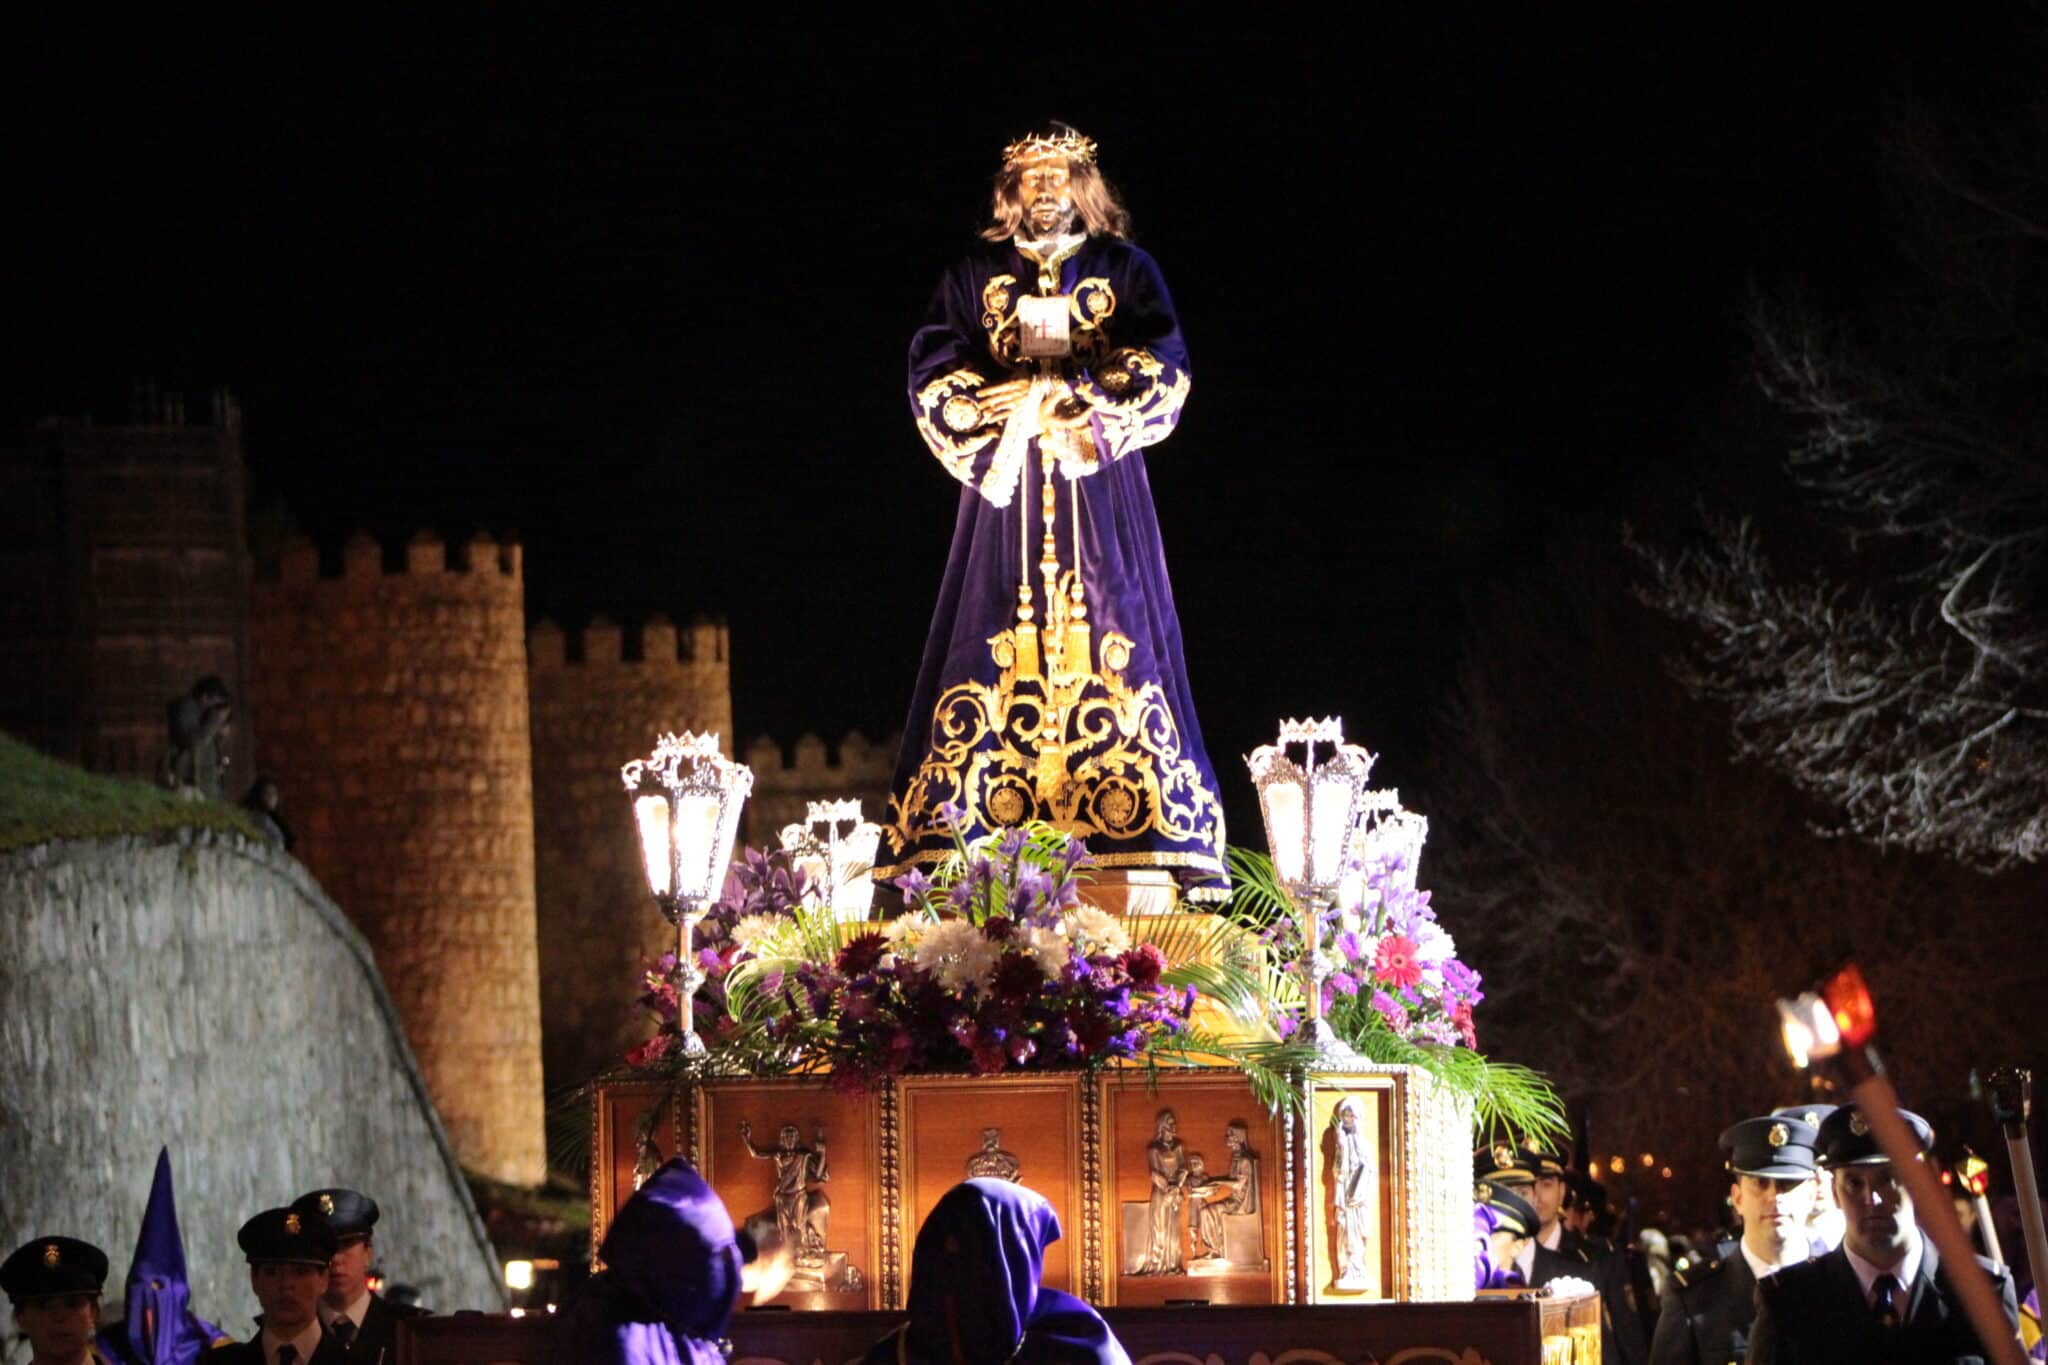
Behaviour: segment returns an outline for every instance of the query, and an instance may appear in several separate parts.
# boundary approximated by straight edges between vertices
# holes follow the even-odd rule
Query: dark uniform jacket
[[[1647,1343],[1639,1320],[1630,1302],[1624,1280],[1625,1268],[1617,1255],[1596,1256],[1584,1242],[1574,1240],[1568,1232],[1557,1251],[1535,1244],[1530,1276],[1531,1287],[1540,1287],[1561,1277],[1573,1277],[1591,1282],[1600,1293],[1602,1327],[1602,1360],[1608,1365],[1643,1365],[1647,1358]]]
[[[213,1347],[201,1359],[203,1365],[266,1365],[259,1327],[257,1335],[249,1341],[229,1343]],[[342,1355],[336,1342],[324,1333],[310,1361],[302,1361],[299,1365],[345,1365],[346,1358]]]
[[[1923,1239],[1922,1260],[1911,1288],[1906,1322],[1889,1330],[1878,1323],[1844,1249],[1767,1276],[1758,1289],[1758,1312],[1751,1338],[1750,1365],[1963,1365],[1980,1365],[1988,1358],[1939,1262],[1934,1243]],[[2005,1268],[1979,1256],[1978,1261],[1993,1278],[2007,1319],[2017,1339],[2017,1305],[2013,1284]]]
[[[396,1325],[399,1320],[424,1315],[424,1310],[414,1306],[389,1304],[382,1296],[372,1293],[363,1320],[345,1353],[340,1354],[337,1358],[353,1365],[394,1365],[397,1359]],[[328,1333],[328,1339],[333,1340],[333,1333]]]
[[[1650,1351],[1650,1365],[1730,1365],[1747,1360],[1755,1309],[1756,1277],[1739,1249],[1723,1258],[1673,1275],[1668,1282]]]

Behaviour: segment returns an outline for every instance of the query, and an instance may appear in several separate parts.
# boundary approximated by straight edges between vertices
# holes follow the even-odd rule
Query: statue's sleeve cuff
[[[986,464],[1000,435],[1000,428],[987,424],[975,395],[985,382],[977,371],[962,368],[943,374],[924,385],[917,393],[915,404],[916,425],[928,448],[954,478],[975,487],[984,471],[976,466]]]

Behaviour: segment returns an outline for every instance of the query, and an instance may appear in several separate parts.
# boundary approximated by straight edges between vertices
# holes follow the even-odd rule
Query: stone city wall
[[[532,775],[520,549],[481,536],[455,564],[440,540],[423,532],[406,547],[403,571],[386,573],[379,544],[361,534],[345,546],[340,577],[324,578],[312,543],[293,541],[272,574],[258,576],[251,615],[251,705],[262,719],[257,764],[280,783],[283,813],[299,835],[298,853],[368,939],[453,1145],[467,1166],[494,1179],[532,1186],[545,1177],[535,897]]]
[[[887,824],[888,796],[901,738],[893,734],[877,745],[855,729],[842,738],[833,754],[822,739],[812,733],[801,736],[788,756],[774,738],[760,735],[747,748],[744,760],[755,774],[754,794],[744,814],[744,839],[749,845],[778,848],[781,828],[804,819],[810,801],[860,799],[865,817],[878,824]]]
[[[528,640],[544,1063],[549,1088],[577,1084],[618,1061],[627,1047],[651,1033],[646,1014],[635,1004],[640,964],[675,948],[675,934],[648,896],[639,846],[618,772],[623,762],[647,755],[661,731],[715,731],[731,751],[732,707],[727,628],[701,619],[680,631],[663,616],[645,622],[632,649],[622,628],[600,616],[573,640],[546,619],[536,624]]]
[[[255,1306],[234,1234],[244,1219],[313,1188],[337,1184],[369,1192],[383,1207],[376,1238],[380,1264],[395,1279],[419,1286],[433,1308],[499,1308],[504,1298],[491,1248],[365,941],[301,865],[283,853],[237,836],[188,832],[172,839],[121,838],[48,843],[0,857],[0,1162],[0,1245],[54,1233],[80,1236],[107,1250],[113,1263],[107,1302],[115,1313],[161,1144],[169,1147],[195,1308],[240,1338],[250,1337]]]

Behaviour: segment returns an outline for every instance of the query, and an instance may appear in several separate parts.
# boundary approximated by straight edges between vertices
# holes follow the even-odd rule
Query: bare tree
[[[1758,382],[1795,430],[1786,465],[1820,523],[1801,549],[1822,550],[1826,563],[1795,579],[1776,571],[1750,518],[1708,515],[1704,545],[1680,551],[1638,545],[1649,572],[1643,599],[1695,631],[1680,674],[1699,695],[1727,703],[1738,751],[1773,766],[1830,808],[1826,825],[1889,846],[1940,853],[1991,871],[2048,855],[2048,373],[2048,112],[2036,97],[2020,118],[2007,109],[1945,122],[1923,113],[1902,118],[1893,140],[1907,278],[1867,315],[1821,324],[1794,307],[1759,305],[1753,316]]]
[[[1967,1070],[1997,1056],[2039,1011],[2027,1002],[2037,968],[2012,936],[2025,886],[1930,859],[1812,835],[1811,805],[1770,772],[1729,759],[1723,711],[1674,685],[1660,660],[1676,628],[1628,598],[1623,551],[1598,551],[1590,534],[1476,607],[1450,713],[1451,742],[1424,799],[1436,829],[1426,876],[1468,960],[1484,973],[1488,998],[1478,1014],[1483,1047],[1547,1071],[1571,1101],[1591,1107],[1598,1154],[1656,1152],[1677,1174],[1649,1182],[1650,1210],[1710,1217],[1727,1185],[1712,1140],[1723,1124],[1805,1096],[1779,1045],[1773,1002],[1854,956],[1864,963],[1885,1014],[1887,1048],[1906,1093],[1936,1113],[1962,1109]]]

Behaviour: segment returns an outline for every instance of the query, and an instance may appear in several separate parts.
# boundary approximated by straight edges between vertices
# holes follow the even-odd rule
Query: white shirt
[[[1916,1226],[1910,1232],[1905,1254],[1897,1266],[1888,1269],[1874,1265],[1861,1257],[1844,1243],[1843,1249],[1850,1266],[1857,1276],[1866,1303],[1875,1309],[1873,1295],[1875,1283],[1879,1276],[1889,1274],[1895,1277],[1902,1289],[1897,1301],[1901,1322],[1905,1319],[1912,1287],[1917,1277],[1923,1251],[1921,1236]]]
[[[1539,1233],[1534,1240],[1546,1249],[1555,1251],[1560,1247],[1562,1232],[1562,1224],[1561,1219],[1550,1224],[1547,1230],[1539,1229]]]
[[[1805,1260],[1808,1248],[1796,1241],[1785,1249],[1793,1254],[1788,1259],[1773,1263],[1764,1260],[1750,1249],[1745,1240],[1738,1243],[1743,1257],[1756,1280],[1760,1281],[1777,1270]]]
[[[1523,1239],[1515,1261],[1515,1268],[1520,1274],[1525,1285],[1533,1285],[1533,1262],[1536,1239]]]
[[[279,1349],[286,1344],[296,1348],[295,1365],[309,1365],[321,1342],[323,1329],[317,1317],[303,1328],[297,1336],[287,1338],[279,1335],[266,1325],[260,1335],[260,1345],[267,1365],[278,1365]]]
[[[362,1326],[370,1299],[370,1292],[366,1289],[344,1310],[333,1310],[323,1298],[318,1301],[316,1309],[322,1328],[331,1330],[333,1322],[345,1316],[358,1331]]]

